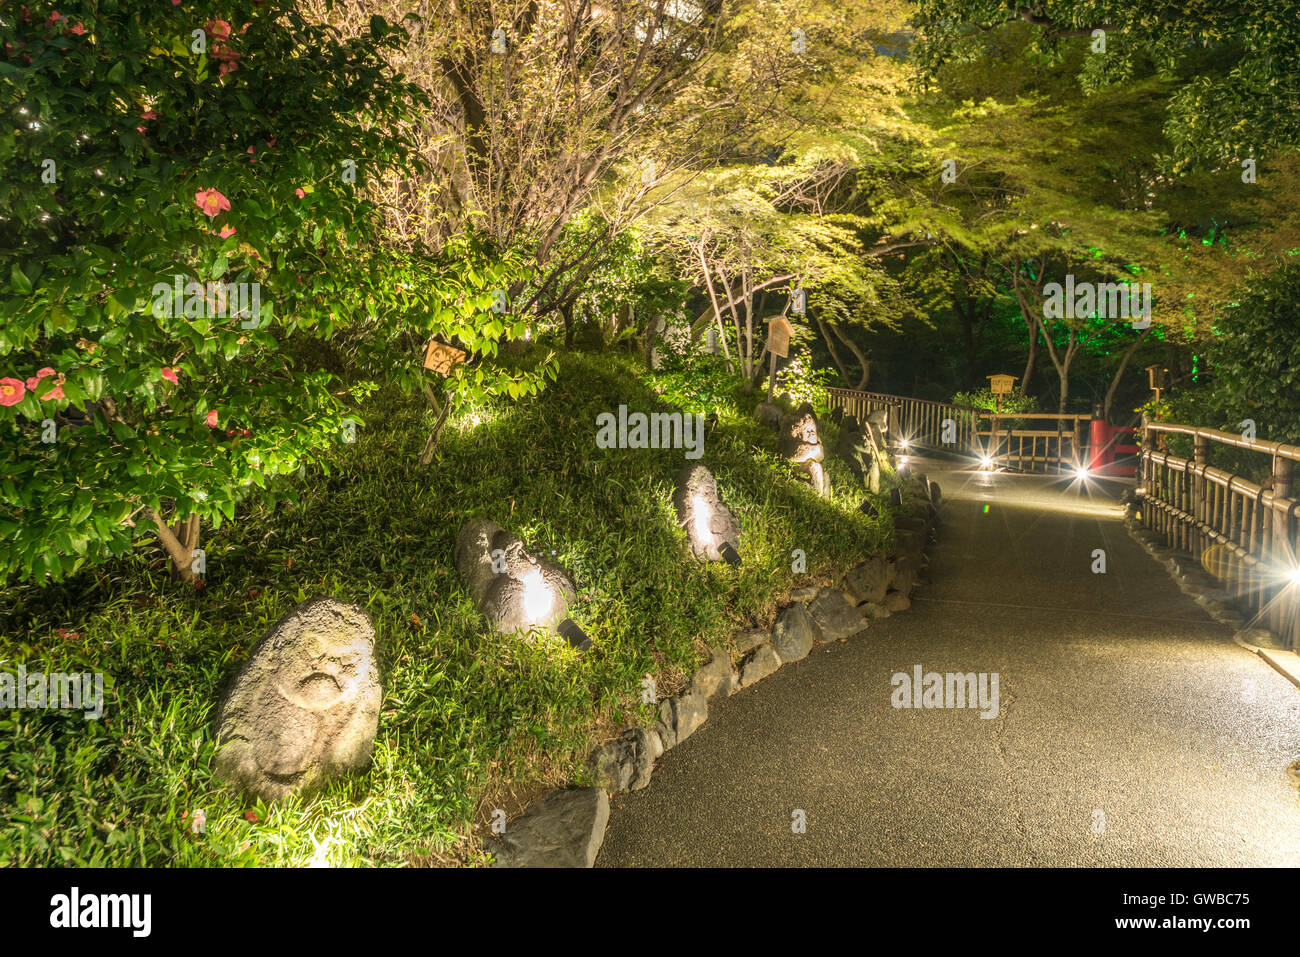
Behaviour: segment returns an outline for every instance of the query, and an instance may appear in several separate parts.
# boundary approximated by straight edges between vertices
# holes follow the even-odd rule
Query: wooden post
[[[1195,521],[1205,522],[1209,518],[1206,508],[1206,486],[1204,471],[1208,464],[1209,448],[1209,439],[1198,433],[1194,439],[1194,462],[1195,472],[1190,483],[1192,501],[1190,511]],[[1205,548],[1208,543],[1202,533],[1197,528],[1191,529],[1198,547],[1193,552]]]
[[[768,402],[771,403],[774,401],[774,393],[776,366],[777,357],[775,353],[770,353],[770,362],[768,392]]]
[[[1154,463],[1151,457],[1154,450],[1154,434],[1149,428],[1149,420],[1147,414],[1143,412],[1140,429],[1140,445],[1138,474],[1140,486],[1145,489],[1142,508],[1143,527],[1153,531],[1157,528],[1151,504],[1155,499],[1153,486],[1155,473]]]
[[[1272,564],[1279,574],[1288,574],[1294,566],[1294,544],[1289,539],[1289,517],[1286,510],[1277,507],[1278,500],[1292,497],[1294,462],[1279,455],[1274,455],[1273,474],[1272,542]],[[1283,645],[1289,644],[1293,650],[1300,651],[1300,628],[1296,627],[1297,610],[1296,591],[1300,588],[1288,579],[1283,582],[1272,603],[1271,622],[1272,629]]]

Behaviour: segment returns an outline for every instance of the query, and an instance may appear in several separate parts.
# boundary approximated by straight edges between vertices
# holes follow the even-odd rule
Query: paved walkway
[[[1300,755],[1300,690],[1232,640],[1230,630],[1209,618],[1127,534],[1113,499],[1043,478],[927,469],[946,494],[926,585],[917,588],[911,611],[878,621],[859,637],[825,647],[713,707],[707,724],[663,758],[648,789],[616,797],[597,866],[653,865],[1137,866],[1300,865],[1300,796],[1285,771]],[[990,721],[974,710],[894,709],[890,676],[919,664],[927,671],[998,673],[1001,713]],[[1091,572],[1096,548],[1106,550],[1107,573]],[[792,814],[806,816],[806,833],[792,833]]]

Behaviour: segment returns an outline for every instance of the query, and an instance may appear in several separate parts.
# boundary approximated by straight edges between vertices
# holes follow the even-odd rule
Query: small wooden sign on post
[[[463,364],[467,358],[467,352],[431,339],[428,345],[424,362],[424,367],[441,375],[447,375],[453,366]]]
[[[768,402],[773,401],[776,364],[777,357],[787,357],[792,329],[791,323],[782,317],[775,317],[769,321],[767,347],[770,354],[769,387]]]
[[[1146,367],[1149,379],[1149,386],[1155,394],[1155,400],[1160,402],[1162,390],[1165,388],[1166,377],[1168,370],[1159,364]]]
[[[1001,412],[1002,396],[1012,394],[1017,377],[1006,374],[995,374],[988,377],[990,381],[990,390],[997,398],[997,413]]]

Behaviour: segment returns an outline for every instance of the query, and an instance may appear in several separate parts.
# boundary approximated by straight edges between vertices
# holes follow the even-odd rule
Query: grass
[[[661,695],[674,693],[713,647],[744,626],[770,624],[780,596],[795,585],[818,581],[884,544],[891,530],[856,511],[861,492],[818,500],[775,453],[775,436],[752,422],[752,396],[712,396],[707,410],[720,415],[703,457],[744,527],[741,568],[695,563],[671,509],[672,481],[685,460],[681,451],[598,449],[595,416],[625,403],[634,411],[670,408],[650,383],[674,395],[672,375],[644,376],[628,358],[568,354],[556,382],[538,399],[493,407],[444,433],[438,460],[422,473],[415,464],[432,418],[421,403],[383,392],[373,397],[357,440],[299,483],[297,501],[240,513],[236,522],[206,535],[207,580],[200,592],[170,581],[156,543],[143,538],[132,556],[49,588],[11,586],[0,601],[0,668],[106,673],[105,717],[98,722],[60,711],[0,711],[0,863],[8,865],[297,866],[466,864],[482,860],[475,835],[499,806],[512,815],[544,788],[583,780],[589,748],[631,722],[651,723],[655,709],[640,702],[642,679],[651,674]],[[223,687],[270,625],[301,601],[323,593],[361,604],[374,619],[384,698],[372,766],[309,800],[250,806],[212,777],[215,706]],[[494,634],[476,610],[452,562],[453,540],[466,519],[490,516],[566,567],[580,592],[573,616],[594,640],[590,652]],[[851,487],[847,469],[828,461],[837,489]],[[791,551],[807,554],[808,574],[791,574]],[[192,835],[189,823],[197,809],[206,814],[206,832]]]

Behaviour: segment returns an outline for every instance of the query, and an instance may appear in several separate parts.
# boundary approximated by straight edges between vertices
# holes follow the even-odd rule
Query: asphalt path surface
[[[1300,866],[1300,796],[1286,769],[1300,757],[1300,689],[1231,639],[1231,631],[1203,612],[1127,534],[1114,498],[1098,487],[1052,478],[937,469],[927,469],[946,494],[930,565],[908,611],[875,622],[853,639],[817,647],[807,658],[712,706],[707,724],[661,759],[648,789],[615,796],[598,866]],[[894,708],[894,672],[912,675],[917,664],[926,672],[998,674],[998,716],[986,719],[979,708]],[[1106,572],[1094,573],[1096,548],[1105,550]]]

